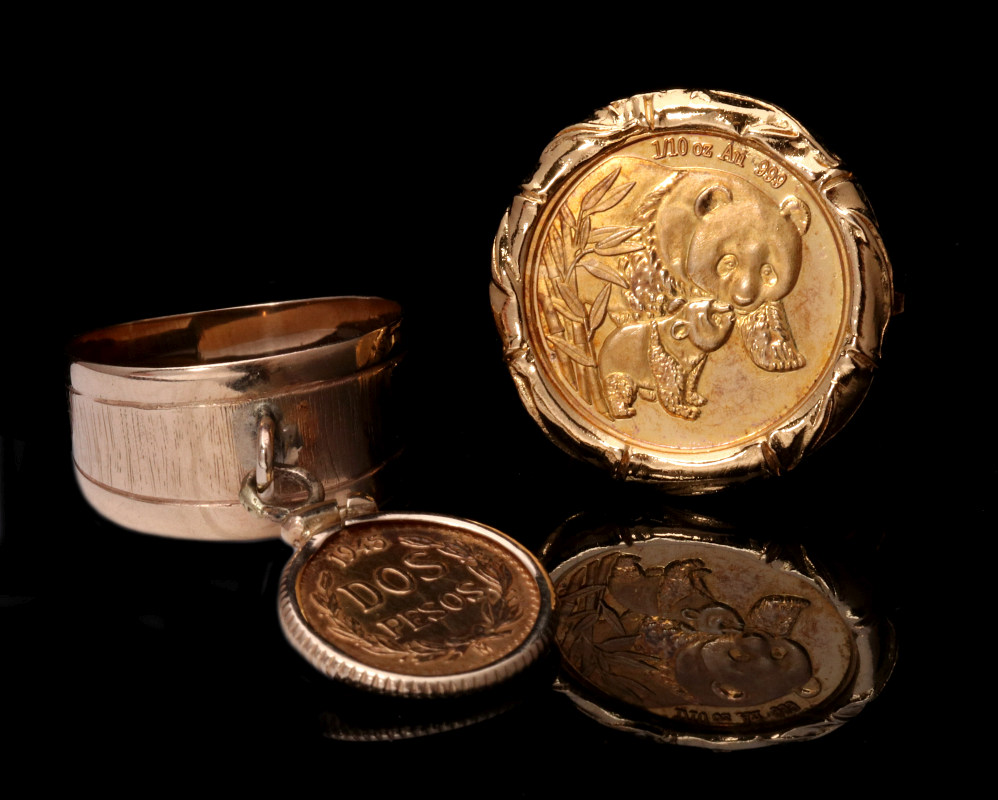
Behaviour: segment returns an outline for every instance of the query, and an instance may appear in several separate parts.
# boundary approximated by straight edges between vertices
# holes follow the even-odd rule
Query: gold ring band
[[[279,536],[276,524],[247,514],[238,499],[242,479],[259,464],[258,419],[263,408],[276,419],[277,461],[303,466],[320,481],[328,498],[344,497],[354,491],[377,493],[380,470],[399,453],[399,437],[390,412],[392,370],[401,357],[399,305],[385,299],[349,297],[283,302],[145,320],[110,327],[81,336],[71,344],[70,397],[75,471],[81,490],[93,507],[113,522],[138,531],[182,538],[238,541]]]

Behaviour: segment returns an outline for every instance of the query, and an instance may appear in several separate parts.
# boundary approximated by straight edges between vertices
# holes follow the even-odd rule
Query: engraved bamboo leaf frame
[[[893,300],[890,263],[863,192],[834,156],[819,146],[797,121],[775,106],[730,93],[674,90],[620,100],[597,112],[589,121],[564,129],[544,151],[534,177],[522,187],[502,221],[494,243],[491,299],[507,362],[526,410],[557,445],[626,479],[658,482],[677,494],[712,491],[759,474],[772,475],[787,472],[839,430],[856,410],[872,379]],[[641,137],[693,130],[743,142],[791,173],[822,204],[842,243],[845,291],[843,321],[832,359],[808,394],[789,414],[753,438],[691,457],[666,447],[645,446],[574,413],[537,363],[551,357],[529,331],[529,291],[525,274],[529,252],[543,216],[560,201],[573,173],[618,148]],[[603,402],[591,337],[593,322],[607,315],[606,295],[586,308],[573,285],[579,266],[609,288],[627,282],[603,264],[585,263],[579,252],[593,248],[591,216],[608,203],[620,203],[632,187],[625,184],[614,186],[616,171],[585,193],[580,208],[573,213],[562,204],[543,244],[543,263],[549,278],[557,275],[555,300],[542,309],[550,333],[546,343],[566,376],[567,382],[598,412]],[[597,233],[622,254],[635,251],[635,229]]]

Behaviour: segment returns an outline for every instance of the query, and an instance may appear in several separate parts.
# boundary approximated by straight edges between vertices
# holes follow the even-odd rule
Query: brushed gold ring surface
[[[277,460],[303,466],[320,481],[330,498],[356,491],[375,492],[379,470],[398,454],[399,441],[390,410],[393,369],[401,355],[401,308],[394,302],[378,298],[347,297],[292,301],[173,316],[123,324],[85,334],[70,343],[70,397],[74,463],[79,487],[92,506],[112,522],[139,531],[180,538],[242,540],[277,537],[280,531],[273,522],[246,514],[238,498],[243,478],[259,466],[258,418],[264,409],[277,420]]]
[[[673,90],[621,99],[555,137],[500,225],[493,250],[492,303],[510,369],[526,409],[557,445],[626,479],[658,482],[676,493],[705,493],[760,475],[782,475],[837,432],[854,412],[870,385],[893,300],[891,268],[869,206],[851,174],[785,111],[757,100],[723,92]]]

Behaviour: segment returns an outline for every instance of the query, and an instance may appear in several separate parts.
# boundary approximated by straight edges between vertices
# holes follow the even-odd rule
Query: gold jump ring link
[[[265,411],[259,415],[257,430],[257,455],[255,480],[257,489],[261,497],[265,500],[272,499],[274,491],[274,463],[276,422],[270,411]]]
[[[239,494],[240,502],[251,512],[279,524],[283,524],[290,516],[302,508],[323,502],[325,495],[323,484],[304,468],[273,464],[273,477],[282,476],[289,478],[300,485],[308,491],[308,498],[300,505],[293,507],[287,507],[266,501],[257,484],[256,473],[248,472],[243,480]]]

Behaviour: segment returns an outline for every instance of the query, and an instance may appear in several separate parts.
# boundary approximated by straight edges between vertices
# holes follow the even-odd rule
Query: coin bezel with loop
[[[353,496],[343,504],[324,500],[322,485],[302,469],[274,465],[267,487],[280,475],[302,484],[309,494],[303,505],[287,507],[264,501],[257,474],[247,473],[239,496],[249,511],[282,524],[281,538],[296,550],[280,578],[278,602],[281,625],[291,644],[317,669],[330,677],[390,694],[413,696],[444,696],[482,689],[511,677],[536,660],[546,645],[553,611],[553,590],[546,574],[532,555],[502,532],[469,520],[432,514],[380,512],[371,497]],[[264,413],[261,432],[274,424]]]
[[[538,659],[550,639],[554,593],[548,576],[533,555],[506,534],[468,520],[432,514],[379,512],[375,501],[400,450],[394,413],[393,369],[401,357],[401,308],[381,298],[323,298],[213,311],[127,323],[83,335],[71,344],[71,407],[76,475],[83,494],[97,511],[117,524],[142,532],[180,538],[239,541],[281,537],[296,550],[279,580],[279,617],[286,637],[308,662],[329,677],[391,695],[434,698],[482,689],[512,677]]]

